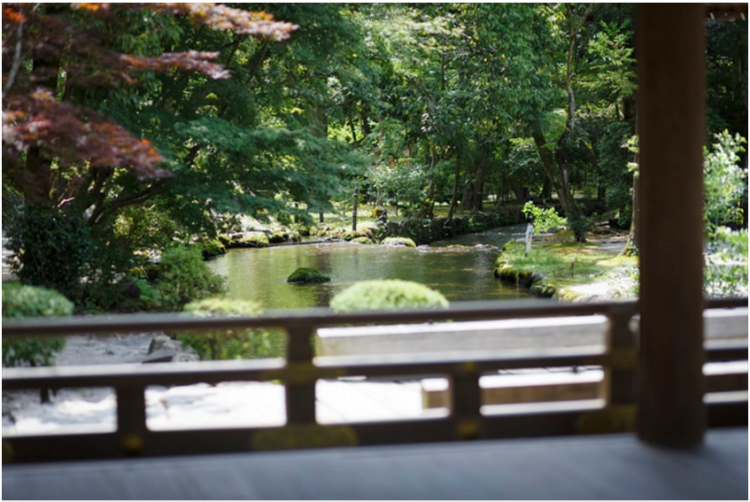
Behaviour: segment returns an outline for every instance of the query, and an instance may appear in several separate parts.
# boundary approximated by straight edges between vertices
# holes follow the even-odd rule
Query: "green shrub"
[[[416,248],[416,244],[411,238],[395,237],[386,237],[382,242],[383,245],[402,246]]]
[[[191,347],[205,360],[283,357],[285,350],[285,334],[277,332],[269,332],[257,329],[231,329],[213,331],[202,334],[179,333],[177,337],[185,346]],[[185,306],[184,311],[198,317],[255,317],[261,313],[261,307],[256,303],[248,301],[232,300],[217,298],[211,298],[190,303]]]
[[[86,265],[92,259],[94,246],[87,226],[83,220],[69,217],[55,209],[33,205],[26,205],[22,212],[7,228],[8,248],[13,251],[17,258],[11,265],[12,270],[23,284],[54,289],[67,296],[73,297],[85,272]]]
[[[39,287],[23,286],[16,284],[2,284],[2,318],[11,318],[59,316],[67,316],[72,314],[74,306],[69,300],[56,291]],[[52,365],[56,354],[64,348],[65,338],[30,338],[10,341],[3,341],[2,346],[2,360],[3,366],[29,366]]]
[[[298,268],[287,278],[287,282],[292,283],[317,283],[328,282],[331,280],[330,276],[326,275],[314,268]]]
[[[376,280],[374,281],[363,281],[355,284],[335,296],[330,303],[331,308],[340,312],[364,310],[393,310],[409,308],[445,308],[450,304],[442,294],[416,282],[397,280]]]
[[[177,311],[190,302],[222,294],[225,290],[222,278],[211,271],[203,260],[199,248],[175,247],[167,250],[162,254],[159,274],[156,285],[160,295],[162,309],[168,311]]]
[[[743,211],[741,205],[742,196],[747,188],[747,171],[741,167],[741,153],[745,151],[742,145],[746,143],[745,139],[738,134],[733,138],[726,130],[714,136],[717,141],[712,147],[711,151],[704,147],[704,220],[710,234],[719,226],[728,224],[741,225],[743,220]]]
[[[739,297],[747,295],[748,287],[748,232],[746,228],[735,232],[727,227],[719,226],[714,233],[714,238],[709,245],[709,251],[706,255],[706,263],[704,269],[704,293],[710,297]]]
[[[132,310],[141,311],[156,311],[161,309],[161,294],[157,288],[144,279],[135,277],[131,277],[132,282],[137,286],[140,292],[139,297],[133,301]]]
[[[524,205],[522,213],[533,222],[535,233],[543,233],[555,228],[562,228],[568,225],[567,219],[558,215],[558,214],[554,208],[543,209],[534,205],[533,202],[529,201]]]

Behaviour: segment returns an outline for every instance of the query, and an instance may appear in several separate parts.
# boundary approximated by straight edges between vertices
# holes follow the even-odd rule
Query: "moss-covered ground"
[[[569,230],[552,235],[534,237],[531,252],[525,257],[525,246],[523,242],[514,241],[505,245],[497,260],[497,276],[506,280],[519,275],[528,277],[530,273],[541,279],[533,281],[541,286],[554,288],[556,296],[563,299],[573,299],[590,294],[605,300],[616,297],[624,298],[632,295],[629,279],[631,272],[637,265],[637,257],[622,256],[621,252],[625,245],[627,237],[627,232],[604,231],[589,234],[585,243],[576,243]]]

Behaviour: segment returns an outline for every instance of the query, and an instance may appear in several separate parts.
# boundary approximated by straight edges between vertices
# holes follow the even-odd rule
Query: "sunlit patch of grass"
[[[503,253],[498,257],[498,265],[504,265],[518,271],[536,272],[546,277],[549,282],[561,287],[583,284],[588,283],[599,278],[606,278],[609,272],[616,269],[637,265],[637,258],[632,257],[620,256],[614,251],[607,250],[593,242],[581,243],[576,242],[564,232],[560,233],[535,241],[528,256],[525,256],[525,245],[521,242],[512,242],[505,245]]]

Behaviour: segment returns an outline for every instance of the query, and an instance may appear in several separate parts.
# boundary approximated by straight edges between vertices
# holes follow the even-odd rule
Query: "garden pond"
[[[235,249],[209,262],[210,269],[226,278],[229,298],[256,301],[266,309],[296,309],[328,306],[330,301],[337,293],[358,281],[380,279],[399,279],[419,282],[442,293],[449,301],[503,300],[525,297],[527,293],[495,279],[492,272],[500,248],[509,240],[523,238],[526,225],[515,225],[493,229],[479,233],[463,235],[416,248],[337,242],[257,248]],[[287,277],[299,267],[313,267],[332,277],[330,283],[297,285],[286,283]]]

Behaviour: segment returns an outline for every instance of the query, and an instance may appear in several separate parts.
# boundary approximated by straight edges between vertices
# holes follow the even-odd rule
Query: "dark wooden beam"
[[[690,447],[702,443],[706,420],[706,412],[703,400],[705,382],[702,373],[703,354],[702,296],[703,252],[703,205],[702,150],[704,138],[705,66],[704,6],[700,4],[640,4],[637,11],[638,101],[637,107],[640,149],[641,212],[640,217],[640,297],[641,313],[640,402],[639,437],[647,442],[674,447]]]

